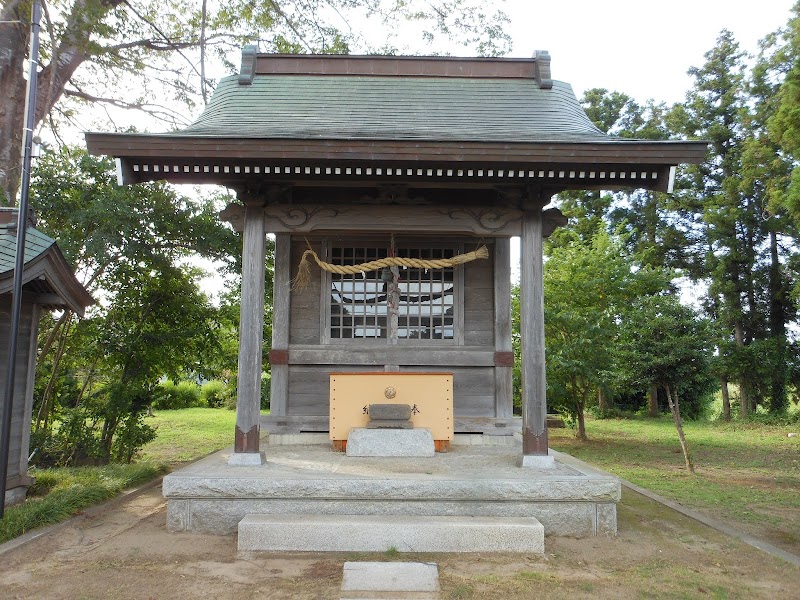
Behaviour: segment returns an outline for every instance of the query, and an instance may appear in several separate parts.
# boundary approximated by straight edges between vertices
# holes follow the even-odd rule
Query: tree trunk
[[[587,441],[588,439],[587,435],[586,435],[584,411],[581,409],[577,411],[577,426],[576,437],[583,441]]]
[[[750,406],[749,383],[743,375],[739,380],[740,414],[743,419],[748,417]],[[744,329],[741,319],[737,319],[734,323],[734,335],[737,346],[744,347]]]
[[[610,410],[611,406],[606,395],[604,390],[601,387],[598,391],[598,407],[601,411],[605,411]]]
[[[72,314],[71,310],[65,310],[57,321],[55,321],[51,329],[48,333],[46,340],[39,351],[37,358],[37,365],[46,357],[50,350],[52,345],[60,331],[60,329],[67,320],[71,318]]]
[[[101,464],[109,464],[111,460],[111,452],[113,443],[113,439],[119,422],[118,416],[114,415],[107,415],[104,422],[99,442],[100,450],[100,457]]]
[[[669,384],[664,384],[667,398],[679,438],[685,461],[686,466],[689,472],[693,474],[695,473],[694,467],[686,439],[683,431],[678,398],[676,393],[673,402],[673,398]]]
[[[7,0],[0,13],[0,21],[23,21],[19,23],[0,24],[0,90],[4,90],[0,102],[0,204],[12,204],[19,188],[21,177],[22,130],[24,122],[25,102],[27,82],[23,76],[28,50],[30,34],[30,3],[22,0]],[[81,64],[90,57],[91,41],[98,28],[103,28],[102,18],[109,12],[121,4],[123,0],[72,0],[71,4],[62,8],[68,14],[61,38],[57,40],[57,47],[52,49],[49,64],[43,65],[39,73],[34,121],[37,126],[47,115],[62,96],[67,83]]]
[[[739,388],[739,396],[740,414],[741,418],[746,419],[750,412],[750,405],[749,396],[746,389],[746,385],[744,381],[740,381]]]
[[[0,12],[0,30],[0,88],[3,92],[0,102],[0,205],[13,207],[21,179],[21,154],[26,88],[26,81],[22,75],[30,38],[30,5],[20,0],[10,0],[5,4]],[[23,21],[20,23],[8,23],[8,21]]]
[[[48,431],[50,424],[50,418],[53,411],[53,394],[57,380],[59,376],[60,365],[66,348],[70,329],[69,324],[62,329],[57,348],[53,358],[52,369],[48,383],[43,393],[34,430],[38,432],[41,430]]]
[[[721,376],[720,379],[721,390],[722,400],[722,417],[724,421],[730,421],[731,417],[731,410],[727,376]]]
[[[588,439],[585,426],[585,409],[587,397],[591,392],[587,389],[579,398],[576,394],[576,398],[575,406],[576,410],[577,426],[576,437],[583,441],[587,441]]]
[[[651,383],[649,389],[649,404],[648,415],[651,417],[658,417],[660,413],[658,402],[658,385],[654,383]]]
[[[769,276],[769,295],[770,299],[769,312],[770,337],[774,340],[776,346],[774,362],[771,366],[770,398],[769,411],[774,414],[780,414],[785,411],[787,404],[786,381],[787,366],[786,353],[786,313],[785,309],[786,301],[784,288],[779,259],[777,236],[775,230],[770,230],[770,254],[771,258]]]

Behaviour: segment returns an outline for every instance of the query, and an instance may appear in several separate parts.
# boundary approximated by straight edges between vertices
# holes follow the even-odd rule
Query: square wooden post
[[[511,307],[511,291],[510,238],[497,237],[494,243],[494,293],[495,315],[495,417],[502,419],[513,419],[513,366],[514,358],[513,353]]]
[[[260,428],[260,411],[264,309],[266,243],[264,207],[259,203],[247,203],[245,209],[243,240],[242,282],[239,339],[237,414],[236,422],[234,451],[229,460],[230,465],[262,465],[266,458],[259,448]]]
[[[548,453],[544,318],[543,261],[543,219],[541,207],[525,210],[523,216],[521,242],[520,321],[521,329],[522,365],[521,373],[522,385],[522,405],[523,467],[552,467],[555,461]]]
[[[286,233],[280,233],[275,235],[275,260],[273,278],[272,348],[269,355],[271,366],[270,408],[270,414],[274,416],[285,416],[287,412],[288,400],[288,375],[289,371],[288,360],[291,282],[291,236]]]

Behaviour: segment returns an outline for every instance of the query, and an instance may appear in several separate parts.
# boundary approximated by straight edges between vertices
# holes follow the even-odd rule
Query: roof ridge
[[[283,54],[258,53],[257,46],[247,45],[242,48],[242,60],[238,80],[240,85],[251,85],[256,76],[283,75],[341,75],[407,77],[515,79],[534,79],[541,89],[550,89],[552,82],[550,74],[550,56],[547,51],[537,50],[531,58],[380,55]]]

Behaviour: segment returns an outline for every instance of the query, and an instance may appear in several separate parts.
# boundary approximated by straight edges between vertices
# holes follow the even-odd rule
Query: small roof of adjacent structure
[[[267,175],[271,178],[316,179],[421,178],[467,184],[530,180],[555,188],[620,187],[668,188],[671,168],[680,163],[703,161],[707,147],[704,142],[631,140],[607,135],[593,126],[568,84],[550,79],[550,56],[540,51],[531,59],[258,54],[253,47],[244,47],[241,74],[222,79],[201,117],[183,130],[158,134],[85,134],[90,152],[118,157],[121,179],[126,183],[162,178],[174,181],[211,181],[222,183]]]
[[[93,299],[77,279],[64,257],[55,240],[29,225],[26,232],[23,277],[23,292],[31,294],[32,302],[54,309],[67,308],[82,316],[86,307],[94,303]],[[0,294],[12,293],[14,271],[16,262],[17,234],[17,209],[0,209]]]

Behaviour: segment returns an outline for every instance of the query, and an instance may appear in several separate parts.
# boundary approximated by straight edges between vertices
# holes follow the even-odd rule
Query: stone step
[[[544,553],[544,528],[535,517],[410,516],[404,515],[301,515],[279,514],[248,514],[238,523],[238,548],[240,552],[271,551],[358,552],[381,552],[393,549],[402,552],[507,552]]]
[[[435,445],[431,431],[425,428],[407,429],[383,429],[353,428],[350,432],[347,442],[346,455],[350,457],[422,457],[433,458],[435,454]]]

